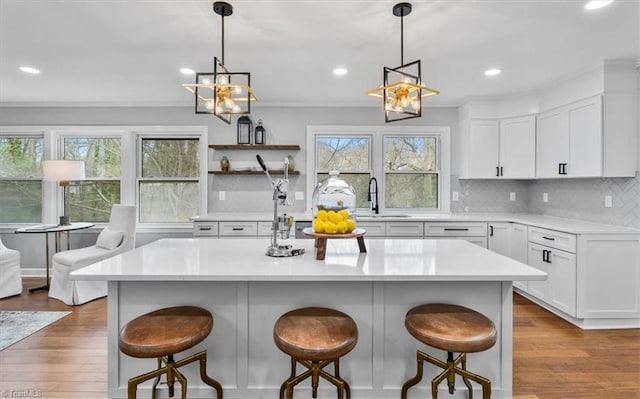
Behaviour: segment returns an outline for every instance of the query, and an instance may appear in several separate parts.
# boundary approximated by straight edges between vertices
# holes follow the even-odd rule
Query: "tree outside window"
[[[79,182],[71,182],[64,201],[69,204],[69,216],[74,220],[92,222],[108,222],[110,217],[112,205],[120,203],[121,153],[121,140],[117,138],[109,138],[65,137],[64,142],[64,159],[84,161],[86,180]]]
[[[2,136],[0,140],[0,194],[0,223],[17,223],[42,222],[42,169],[41,162],[43,158],[44,140],[43,136]]]
[[[328,178],[329,171],[336,170],[340,172],[340,177],[353,186],[356,196],[356,208],[368,208],[367,196],[369,180],[371,176],[371,140],[369,136],[317,136],[316,141],[316,180],[318,184]]]
[[[419,208],[434,209],[438,208],[438,182],[436,137],[423,136],[385,136],[383,141],[384,151],[384,201],[386,208],[414,209]]]
[[[140,223],[165,223],[188,222],[191,217],[199,213],[200,205],[199,185],[200,167],[200,143],[198,138],[179,139],[175,138],[143,138],[140,142],[139,189]]]

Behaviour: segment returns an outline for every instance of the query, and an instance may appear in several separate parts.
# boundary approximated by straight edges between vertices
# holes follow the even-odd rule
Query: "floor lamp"
[[[63,187],[63,199],[64,205],[63,216],[60,216],[59,226],[69,225],[70,223],[68,213],[68,201],[66,201],[67,188],[71,180],[84,180],[85,176],[84,165],[84,161],[54,160],[45,160],[43,163],[43,181],[59,181],[59,186]]]

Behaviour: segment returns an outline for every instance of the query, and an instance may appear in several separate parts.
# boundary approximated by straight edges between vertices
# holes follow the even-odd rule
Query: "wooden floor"
[[[577,328],[519,296],[514,294],[514,399],[583,399],[590,398],[623,399],[640,399],[640,329],[627,330],[585,331]],[[0,310],[73,310],[72,314],[0,352],[0,397],[40,397],[44,399],[107,399],[106,298],[75,307],[69,307],[56,300],[48,300],[46,292],[29,294],[26,289],[41,284],[41,279],[26,278],[25,283],[25,293],[19,296],[0,300]]]

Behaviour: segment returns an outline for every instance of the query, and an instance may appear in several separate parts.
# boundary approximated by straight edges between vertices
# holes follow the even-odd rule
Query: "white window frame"
[[[177,178],[172,180],[176,181],[181,180],[190,181],[197,180],[200,187],[200,205],[199,214],[203,215],[207,213],[208,190],[207,186],[208,166],[208,135],[206,127],[198,129],[191,127],[182,127],[178,128],[169,127],[139,130],[135,132],[135,172],[135,197],[138,213],[137,217],[138,225],[142,227],[153,226],[164,229],[170,229],[177,226],[191,226],[191,222],[177,223],[140,223],[140,194],[139,190],[141,181],[150,181],[150,178],[142,178],[142,144],[141,146],[142,139],[148,139],[152,138],[161,139],[165,138],[169,139],[173,138],[196,139],[200,140],[200,165],[199,163],[200,174],[198,178]]]
[[[63,158],[63,137],[120,137],[122,149],[121,168],[121,204],[135,204],[139,210],[137,195],[137,156],[136,141],[139,135],[147,135],[173,137],[189,136],[196,137],[200,140],[200,174],[199,178],[200,194],[200,215],[206,214],[208,203],[208,189],[207,185],[208,169],[208,126],[95,126],[88,125],[84,126],[0,126],[0,136],[21,135],[44,136],[44,143],[43,160]],[[41,223],[52,224],[58,222],[58,215],[62,213],[63,205],[62,193],[56,182],[43,182],[42,217]],[[147,229],[157,232],[170,232],[180,229],[191,229],[191,221],[183,223],[162,224],[156,223],[138,224],[137,232],[142,232]],[[37,223],[2,223],[0,229],[13,229]],[[97,227],[103,227],[108,223],[96,223]]]
[[[378,180],[379,201],[380,211],[389,214],[399,213],[430,214],[450,213],[451,206],[450,201],[450,128],[446,126],[366,126],[308,125],[306,132],[307,163],[306,190],[307,194],[306,210],[312,213],[312,201],[311,194],[318,183],[316,179],[316,136],[354,136],[371,135],[371,150],[372,176]],[[429,136],[437,138],[436,147],[438,151],[437,157],[438,183],[438,209],[386,209],[384,203],[384,189],[383,140],[385,136],[395,137],[402,136]],[[358,213],[366,214],[370,209],[358,209]]]

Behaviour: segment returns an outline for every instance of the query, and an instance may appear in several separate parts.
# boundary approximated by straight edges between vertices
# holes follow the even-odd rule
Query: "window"
[[[0,139],[0,194],[0,223],[40,222],[42,218],[42,176],[41,165],[44,149],[44,136],[18,136],[2,135]]]
[[[340,171],[340,177],[353,186],[356,196],[356,208],[367,208],[367,199],[368,185],[371,174],[371,138],[367,136],[324,136],[320,135],[316,137],[316,159],[315,170],[317,182],[321,182],[327,178],[329,171],[334,170]]]
[[[385,136],[383,140],[384,152],[384,200],[386,208],[415,209],[438,209],[438,193],[437,146],[437,139],[432,136]]]
[[[358,212],[368,211],[371,205],[368,201],[369,179],[375,176],[378,183],[379,209],[383,211],[449,212],[449,127],[333,126],[308,126],[307,131],[307,148],[314,149],[307,155],[308,169],[312,177],[307,180],[308,193],[334,169],[340,171],[340,175],[355,188]],[[308,209],[312,208],[309,200]]]
[[[120,187],[121,183],[121,139],[105,137],[64,137],[64,159],[71,160],[80,160],[85,162],[85,180],[81,182],[72,182],[69,186],[64,200],[68,205],[69,215],[72,220],[94,222],[109,222],[112,205],[121,203]]]
[[[200,213],[200,143],[198,138],[172,138],[142,137],[140,141],[138,190],[140,223],[163,223],[188,222],[191,217]]]

